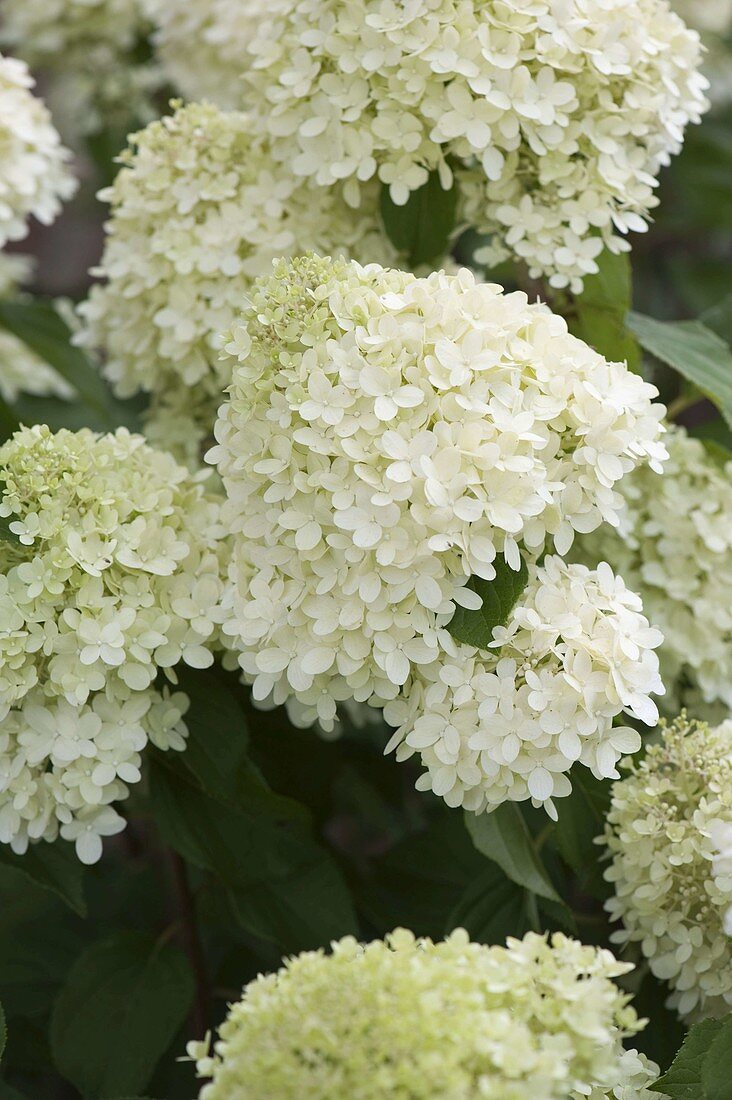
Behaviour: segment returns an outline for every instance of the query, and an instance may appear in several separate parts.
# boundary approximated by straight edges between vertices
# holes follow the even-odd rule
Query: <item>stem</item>
[[[179,854],[170,851],[169,855],[178,910],[180,918],[179,927],[182,944],[190,962],[196,985],[196,993],[191,1015],[191,1022],[193,1033],[200,1038],[205,1034],[209,1026],[210,1016],[210,990],[205,958],[199,933],[193,894],[191,890],[185,862]]]

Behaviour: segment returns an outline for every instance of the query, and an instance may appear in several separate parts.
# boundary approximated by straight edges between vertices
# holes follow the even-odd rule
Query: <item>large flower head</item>
[[[312,248],[391,263],[395,254],[380,226],[376,193],[370,188],[371,201],[354,213],[333,189],[314,189],[289,177],[269,156],[265,145],[253,138],[249,119],[240,112],[225,113],[208,104],[191,104],[134,135],[114,185],[104,195],[112,207],[104,256],[96,273],[105,278],[82,308],[87,327],[86,342],[101,347],[106,358],[105,372],[119,394],[150,391],[153,401],[148,427],[156,443],[170,447],[190,459],[197,457],[200,440],[209,434],[230,375],[230,364],[220,361],[218,334],[233,326],[254,278],[270,270],[273,258]]]
[[[654,647],[661,642],[661,633],[651,627],[641,612],[641,602],[604,563],[594,572],[550,556],[542,567],[532,569],[530,581],[504,628],[494,629],[493,649],[487,652],[456,643],[440,630],[442,652],[431,663],[413,670],[398,699],[386,705],[385,720],[398,728],[389,745],[401,761],[417,754],[426,770],[417,783],[418,789],[433,791],[452,806],[462,806],[474,812],[490,811],[505,801],[530,800],[556,818],[553,799],[570,794],[569,769],[578,761],[599,778],[618,778],[617,763],[622,756],[639,750],[642,741],[634,728],[612,724],[623,711],[651,725],[657,718],[657,709],[649,694],[663,692]]]
[[[70,154],[63,146],[46,107],[31,91],[34,83],[24,62],[0,55],[0,207],[0,248],[9,240],[22,239],[28,232],[28,220],[32,216],[44,224],[50,224],[60,211],[61,201],[72,196],[76,185],[67,165]]]
[[[642,1024],[613,980],[631,969],[607,951],[585,946],[558,933],[550,940],[533,933],[504,947],[474,944],[461,929],[437,944],[402,929],[362,947],[350,936],[332,944],[332,953],[307,952],[289,960],[281,970],[250,982],[222,1025],[211,1057],[206,1044],[190,1043],[189,1052],[198,1059],[199,1075],[212,1079],[201,1089],[200,1100],[223,1100],[240,1095],[256,1100],[292,1100],[309,1095],[324,1100],[369,1100],[374,1096],[408,1096],[416,1100],[472,1100],[482,1096],[500,1096],[502,1100],[566,1100],[570,1097],[603,1097],[627,1084],[638,1088],[633,1097],[647,1096],[644,1086],[654,1080],[656,1068],[633,1051],[623,1051],[622,1039],[639,1031]]]
[[[72,136],[126,123],[129,119],[152,114],[151,94],[161,82],[159,67],[137,57],[148,26],[143,14],[141,0],[3,0],[3,13],[0,41],[35,69],[42,69],[49,80],[51,102],[63,134]]]
[[[662,630],[665,640],[660,653],[662,676],[669,692],[668,707],[677,712],[681,703],[696,708],[699,703],[723,705],[725,713],[732,709],[732,462],[722,467],[700,441],[689,437],[682,427],[670,427],[665,437],[670,457],[661,479],[647,469],[638,469],[619,488],[626,502],[617,531],[604,529],[578,540],[577,551],[583,561],[593,565],[599,560],[608,560],[641,595],[648,617]]]
[[[338,699],[382,701],[394,698],[415,668],[440,656],[439,631],[460,604],[475,607],[481,600],[464,586],[471,575],[493,580],[497,554],[518,570],[522,552],[530,558],[552,541],[560,553],[570,547],[574,533],[613,519],[620,499],[613,486],[639,462],[664,458],[654,389],[619,364],[609,363],[568,333],[564,321],[519,293],[504,295],[498,286],[477,283],[468,271],[419,279],[403,272],[310,256],[276,264],[272,276],[254,285],[241,319],[225,339],[225,353],[234,361],[232,389],[215,428],[218,444],[209,457],[217,462],[227,490],[226,523],[234,536],[227,630],[258,698],[293,699],[329,722]]]
[[[649,748],[643,761],[630,764],[630,774],[615,784],[604,839],[613,861],[605,876],[613,885],[615,895],[606,904],[612,918],[623,922],[623,929],[613,934],[615,943],[638,942],[655,976],[671,985],[670,1003],[683,1016],[693,1018],[724,1015],[732,1006],[732,941],[725,924],[732,901],[732,876],[726,850],[732,825],[732,721],[715,728],[681,718],[662,730],[662,742]]]
[[[71,391],[61,376],[29,349],[25,343],[5,330],[0,330],[0,398],[7,402],[14,402],[20,392],[39,395],[69,396]],[[0,252],[0,299],[16,295],[20,285],[28,279],[32,268],[31,257]]]
[[[463,199],[463,220],[494,238],[484,257],[491,263],[512,254],[527,263],[533,276],[548,275],[553,286],[581,289],[583,276],[597,271],[596,258],[605,245],[618,252],[629,247],[622,235],[645,228],[660,168],[680,149],[686,123],[698,120],[706,105],[699,41],[663,0],[463,0],[292,0],[285,14],[265,24],[244,67],[259,125],[272,136],[274,154],[297,174],[327,186],[343,183],[349,200],[357,206],[362,182],[376,178],[389,187],[394,203],[402,203],[436,170],[447,187],[455,174]]]
[[[40,426],[21,429],[0,448],[0,517],[11,533],[0,542],[0,840],[22,853],[30,840],[53,840],[58,834],[76,840],[80,858],[92,861],[102,850],[97,836],[123,824],[110,804],[127,795],[127,785],[139,779],[139,753],[149,738],[164,747],[184,745],[180,720],[187,703],[158,685],[158,673],[175,683],[175,665],[208,666],[218,627],[215,608],[221,596],[218,502],[205,494],[200,480],[123,428],[102,437],[88,430],[56,432]]]
[[[249,43],[262,29],[263,23],[279,11],[287,8],[290,0],[270,0],[264,5],[261,0],[187,0],[186,4],[178,0],[142,0],[155,29],[153,39],[157,54],[172,85],[189,100],[207,99],[225,108],[241,107],[243,96],[242,71],[246,62]]]

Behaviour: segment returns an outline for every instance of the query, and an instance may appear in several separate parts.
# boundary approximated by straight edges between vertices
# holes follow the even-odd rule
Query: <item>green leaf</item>
[[[32,300],[0,301],[0,325],[15,335],[68,382],[98,419],[100,427],[114,428],[121,424],[133,427],[128,407],[115,400],[99,372],[83,351],[72,344],[72,333],[51,302],[37,299]]]
[[[729,1100],[732,1089],[732,1015],[728,1015],[721,1021],[722,1025],[715,1037],[702,1063],[701,1079],[703,1090],[704,1100]]]
[[[169,844],[193,865],[211,871],[229,890],[241,924],[259,937],[274,942],[287,951],[328,944],[332,938],[358,930],[348,889],[331,855],[310,836],[308,828],[282,811],[280,797],[270,793],[271,805],[266,805],[267,790],[261,787],[254,805],[245,796],[237,803],[212,797],[161,754],[156,754],[149,767],[151,808],[160,831]]]
[[[465,813],[466,826],[475,846],[483,855],[497,863],[510,879],[533,893],[556,902],[562,902],[539,858],[519,806],[513,802],[505,802],[492,812],[479,814]]]
[[[646,351],[674,369],[686,379],[694,384],[719,408],[727,423],[732,427],[732,352],[727,344],[714,332],[699,321],[662,322],[637,313],[631,313],[628,317],[628,324]]]
[[[55,1004],[51,1020],[51,1046],[58,1070],[90,1100],[106,1095],[119,1096],[140,1091],[149,1081],[161,1056],[167,1049],[186,1017],[193,997],[194,985],[187,959],[173,944],[156,942],[152,937],[134,932],[121,932],[88,948],[71,968],[66,983]]]
[[[525,588],[528,580],[528,568],[523,558],[519,571],[513,570],[502,556],[498,556],[495,561],[496,576],[491,582],[474,576],[467,585],[482,597],[483,603],[481,609],[469,610],[458,606],[453,617],[447,625],[447,629],[456,640],[485,650],[493,640],[493,628],[505,625],[511,612]]]
[[[397,206],[390,197],[389,186],[383,185],[381,193],[381,214],[387,235],[399,252],[403,253],[412,268],[435,261],[440,262],[449,251],[451,237],[455,228],[457,207],[457,189],[454,183],[448,191],[442,187],[438,173],[434,171],[422,187],[411,193],[406,204]]]
[[[595,896],[607,896],[599,860],[599,850],[593,839],[603,833],[605,816],[610,798],[610,784],[597,779],[582,765],[574,767],[570,775],[572,790],[570,795],[557,801],[558,819],[554,827],[553,840],[563,859],[579,877],[583,888]]]
[[[22,1094],[14,1088],[3,1081],[0,1081],[0,1100],[28,1100],[25,1094]]]
[[[732,292],[720,301],[702,313],[699,319],[705,326],[715,332],[728,346],[732,346]]]
[[[20,421],[11,407],[0,396],[0,442],[10,437],[20,426]]]
[[[0,1005],[0,1060],[2,1057],[5,1049],[7,1038],[7,1030],[5,1014],[1,1003]]]
[[[632,273],[628,253],[615,255],[606,250],[598,259],[599,273],[585,279],[583,293],[573,299],[575,314],[570,323],[570,330],[609,360],[619,362],[625,361],[631,369],[637,369],[641,358],[639,344],[626,326],[626,316],[632,305]]]
[[[706,1020],[691,1028],[669,1070],[659,1080],[649,1087],[653,1091],[662,1093],[674,1100],[708,1100],[702,1089],[702,1069],[707,1055],[715,1040],[725,1025],[725,1021],[717,1020]]]
[[[51,891],[59,897],[80,916],[86,915],[86,906],[83,889],[84,868],[76,856],[72,845],[62,841],[57,841],[52,844],[42,842],[30,846],[22,856],[17,855],[4,845],[0,846],[0,862],[14,869],[45,889]]]
[[[508,878],[498,866],[494,865],[485,870],[478,879],[468,885],[447,919],[445,935],[459,927],[465,928],[473,941],[489,945],[505,943],[507,936],[521,936],[532,928],[526,905],[526,891]]]

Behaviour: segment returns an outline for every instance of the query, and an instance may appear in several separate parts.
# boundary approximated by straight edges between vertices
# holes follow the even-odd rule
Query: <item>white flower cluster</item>
[[[586,531],[617,515],[616,482],[641,461],[664,459],[655,389],[569,335],[564,321],[519,293],[504,295],[498,286],[477,283],[469,271],[420,279],[403,272],[310,256],[276,264],[272,276],[255,284],[241,320],[226,338],[225,351],[235,362],[229,401],[221,410],[210,460],[217,461],[227,492],[223,521],[234,537],[224,628],[257,699],[288,704],[293,721],[331,728],[339,701],[387,703],[425,666],[437,676],[444,660],[470,681],[474,652],[465,647],[460,660],[444,628],[458,605],[475,609],[481,598],[465,584],[471,575],[493,580],[497,554],[518,570],[522,552],[536,556],[551,538],[560,552],[570,547],[575,530]],[[638,612],[639,603],[607,569],[590,580],[586,570],[566,572],[558,562],[540,573],[548,588],[501,639],[518,660],[503,687],[519,692],[513,725],[507,711],[500,724],[507,729],[504,770],[493,759],[488,776],[462,759],[472,753],[454,730],[445,733],[444,766],[433,789],[476,808],[504,797],[526,797],[526,777],[537,771],[529,786],[539,801],[550,799],[560,761],[581,758],[607,776],[628,742],[624,731],[608,733],[609,719],[625,707],[650,720],[656,715],[647,693],[658,690],[657,663],[648,650],[661,639]],[[545,752],[555,735],[580,720],[580,737],[565,735],[566,754]],[[533,660],[540,670],[530,688],[518,687]],[[528,694],[532,717],[514,738]],[[468,700],[455,683],[456,704],[470,714]],[[537,742],[523,753],[520,739]],[[399,726],[412,715],[399,709]]]
[[[28,232],[27,221],[32,215],[44,224],[50,224],[59,212],[62,200],[69,198],[77,187],[67,165],[70,154],[63,146],[46,107],[30,90],[35,85],[24,62],[14,58],[0,56],[0,248],[9,240],[21,240]]]
[[[143,0],[146,11],[154,27],[153,41],[160,61],[172,85],[188,100],[209,100],[225,108],[241,107],[244,94],[242,71],[246,62],[249,43],[262,29],[264,22],[287,7],[291,0],[270,0],[264,5],[261,0],[185,0]]]
[[[664,438],[670,455],[661,479],[646,469],[638,469],[619,488],[626,501],[618,533],[606,528],[578,540],[576,547],[582,561],[593,566],[598,560],[609,560],[632,588],[641,594],[647,615],[665,635],[660,655],[662,677],[669,693],[668,707],[677,713],[681,704],[698,709],[698,703],[724,705],[725,713],[732,709],[732,462],[722,469],[700,441],[689,437],[683,428],[671,426]]]
[[[112,206],[105,251],[97,274],[105,278],[81,308],[86,327],[83,341],[106,352],[105,374],[123,397],[143,389],[154,395],[147,428],[152,440],[193,462],[199,458],[200,439],[210,435],[217,410],[230,379],[230,363],[221,362],[218,336],[236,321],[253,279],[271,270],[273,258],[311,249],[391,262],[396,255],[381,229],[375,184],[361,209],[354,213],[332,189],[315,189],[290,178],[269,156],[265,145],[253,138],[249,119],[239,112],[224,113],[210,104],[192,104],[153,124],[132,138],[133,146],[121,157],[123,166],[113,186],[102,195]]]
[[[532,276],[549,275],[552,286],[581,290],[583,277],[597,271],[596,258],[605,246],[616,252],[628,249],[624,234],[645,229],[659,170],[681,147],[685,126],[705,111],[707,80],[699,73],[700,43],[663,0],[474,0],[293,0],[284,15],[266,22],[242,66],[258,125],[272,136],[273,152],[297,174],[327,186],[343,184],[348,200],[357,206],[361,184],[376,177],[389,188],[394,203],[401,204],[437,170],[444,187],[456,176],[463,199],[463,220],[494,239],[480,258],[493,263],[512,254],[528,264]]]
[[[162,82],[159,66],[134,58],[149,28],[142,11],[142,0],[3,0],[2,25],[0,29],[0,42],[35,69],[42,69],[49,80],[49,93],[54,115],[64,134],[71,138],[98,131],[106,125],[123,125],[131,119],[152,117],[154,111],[150,96]]]
[[[637,1033],[643,1025],[613,980],[633,968],[609,953],[556,934],[550,940],[531,932],[523,940],[509,939],[506,947],[474,944],[461,928],[437,944],[399,928],[382,940],[361,945],[350,936],[332,944],[332,953],[306,952],[288,960],[276,974],[261,975],[246,987],[241,1000],[232,1006],[210,1054],[208,1039],[188,1044],[189,1055],[196,1060],[199,1076],[212,1079],[202,1087],[199,1100],[229,1100],[236,1095],[254,1100],[295,1100],[306,1096],[326,1100],[371,1100],[375,1095],[427,1100],[446,1098],[499,1097],[504,1100],[599,1100],[608,1096],[637,1100],[659,1096],[645,1089],[657,1078],[658,1068],[634,1050],[624,1051],[621,1039]]]
[[[80,859],[91,863],[101,855],[101,836],[118,831],[125,823],[112,807],[139,778],[140,753],[148,738],[161,747],[183,748],[185,698],[155,687],[159,671],[175,684],[175,666],[180,662],[200,668],[211,663],[222,584],[217,501],[205,495],[201,483],[167,455],[153,450],[140,438],[121,428],[113,435],[98,436],[88,430],[51,432],[46,426],[21,429],[0,448],[0,515],[14,537],[0,540],[0,841],[22,853],[33,840],[74,839]]]
[[[0,328],[0,399],[13,403],[20,392],[38,395],[50,394],[61,397],[68,397],[72,393],[66,382],[22,341],[5,330]],[[28,280],[32,267],[32,260],[25,256],[0,252],[0,299],[17,296],[19,285]]]
[[[594,572],[551,556],[535,572],[504,628],[496,628],[491,653],[446,640],[446,631],[440,631],[443,651],[435,661],[413,672],[399,699],[386,705],[385,719],[399,728],[387,747],[402,761],[417,753],[427,770],[416,783],[419,790],[431,790],[450,804],[476,812],[489,811],[505,801],[531,800],[557,819],[552,799],[568,795],[572,789],[567,773],[576,761],[589,768],[598,779],[620,777],[615,766],[623,755],[636,752],[642,744],[638,732],[627,726],[613,726],[613,720],[624,711],[652,726],[659,715],[648,693],[663,693],[654,648],[662,639],[641,613],[642,603],[604,563]]]
[[[603,839],[613,860],[604,877],[613,884],[614,896],[605,904],[612,919],[622,921],[624,928],[611,936],[615,943],[638,942],[654,976],[671,984],[669,1004],[689,1019],[725,1015],[732,1007],[732,940],[729,936],[729,911],[732,904],[732,863],[726,850],[732,829],[732,720],[712,729],[703,723],[689,722],[684,715],[662,731],[662,743],[651,746],[642,762],[630,762],[630,775],[615,784]]]

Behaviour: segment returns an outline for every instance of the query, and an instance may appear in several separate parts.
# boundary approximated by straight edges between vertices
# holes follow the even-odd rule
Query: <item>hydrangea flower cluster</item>
[[[62,200],[68,199],[74,192],[76,185],[67,165],[70,155],[63,146],[46,107],[31,91],[34,82],[24,62],[15,58],[0,56],[0,147],[2,151],[2,171],[0,175],[0,248],[9,241],[22,239],[28,232],[28,220],[32,215],[44,224],[50,224],[59,212]]]
[[[728,934],[727,915],[732,904],[732,872],[720,849],[727,842],[732,824],[732,720],[715,727],[688,721],[684,715],[662,731],[662,743],[651,746],[642,762],[631,762],[628,776],[615,784],[604,839],[613,862],[604,875],[614,888],[614,896],[606,904],[611,917],[625,926],[611,937],[616,943],[638,942],[654,976],[671,984],[669,1004],[689,1019],[726,1014],[732,1006],[732,941]]]
[[[0,398],[7,402],[14,402],[20,392],[41,395],[50,394],[61,397],[68,397],[71,391],[67,383],[23,342],[5,330],[0,329]],[[18,292],[18,287],[29,278],[32,267],[31,257],[0,252],[0,299],[15,296]]]
[[[224,630],[259,701],[287,702],[294,722],[332,727],[338,703],[349,698],[378,705],[395,699],[417,670],[440,676],[440,663],[455,664],[456,652],[444,628],[458,605],[480,608],[480,597],[466,585],[471,573],[492,581],[498,554],[517,570],[523,553],[536,556],[550,538],[559,552],[569,549],[574,534],[614,520],[621,500],[614,485],[639,462],[664,460],[655,390],[618,363],[610,363],[568,333],[565,321],[520,294],[503,295],[500,287],[478,283],[469,272],[420,278],[383,267],[308,257],[275,264],[273,275],[254,285],[241,320],[226,337],[226,352],[234,362],[230,397],[216,425],[217,447],[209,453],[226,485],[225,523],[234,536]],[[640,604],[608,570],[591,577],[587,570],[562,571],[558,562],[544,570],[524,612],[500,640],[516,658],[516,676],[492,675],[498,655],[476,674],[508,691],[548,696],[530,712],[544,711],[546,727],[520,733],[538,744],[525,755],[507,748],[525,706],[516,700],[515,722],[501,709],[507,764],[519,757],[524,778],[490,780],[458,759],[469,746],[452,746],[442,761],[459,780],[436,779],[438,793],[470,791],[469,802],[500,801],[498,791],[524,790],[529,759],[543,775],[530,785],[549,799],[558,759],[582,757],[604,775],[625,748],[622,730],[615,748],[598,744],[623,706],[652,721],[657,713],[646,695],[661,688],[651,650],[661,639],[639,612]],[[564,756],[539,750],[579,717],[586,748],[576,735]],[[460,653],[462,671],[470,681],[474,654],[467,648]],[[522,686],[526,666],[540,669],[531,687]],[[585,687],[568,687],[572,675],[591,675]],[[563,657],[548,653],[565,630]],[[400,727],[411,721],[409,708],[397,712]]]
[[[188,0],[184,5],[177,0],[143,0],[146,11],[155,29],[153,39],[158,57],[172,85],[188,100],[209,100],[225,108],[241,108],[243,98],[242,67],[246,63],[248,44],[262,29],[263,23],[277,12],[285,10],[291,0],[271,0],[264,6],[260,0]]]
[[[332,189],[314,189],[289,177],[268,155],[266,146],[254,139],[248,118],[241,112],[226,113],[209,104],[191,104],[132,136],[132,146],[121,158],[123,166],[113,186],[101,194],[112,206],[105,251],[97,274],[105,278],[81,308],[86,328],[83,342],[105,349],[105,372],[119,394],[126,396],[143,389],[154,395],[147,429],[152,441],[191,461],[199,459],[200,440],[210,435],[217,410],[230,379],[230,363],[219,361],[219,334],[233,325],[254,278],[271,270],[272,259],[312,248],[391,262],[396,255],[381,228],[374,185],[360,210],[354,213]]]
[[[662,630],[665,639],[660,655],[662,677],[669,691],[668,706],[677,712],[682,703],[699,711],[699,704],[723,704],[726,714],[732,707],[732,462],[722,469],[700,441],[689,437],[683,428],[670,426],[665,438],[670,457],[661,479],[647,469],[637,469],[619,488],[626,501],[617,533],[606,528],[577,541],[577,550],[583,561],[592,565],[601,559],[610,561],[630,585],[641,594],[648,617]]]
[[[622,1038],[637,1033],[643,1024],[612,980],[633,968],[605,950],[587,947],[558,933],[549,940],[532,932],[522,940],[510,939],[506,947],[474,944],[461,928],[437,944],[400,928],[381,940],[362,945],[350,936],[333,943],[331,954],[310,951],[290,959],[277,973],[259,977],[245,988],[242,999],[232,1006],[210,1056],[207,1041],[188,1044],[201,1077],[212,1079],[200,1091],[200,1100],[227,1100],[234,1095],[276,1100],[316,1095],[321,1100],[366,1100],[376,1095],[420,1098],[498,1096],[503,1100],[525,1100],[529,1090],[534,1100],[566,1100],[570,1097],[602,1097],[630,1083],[640,1088],[633,1097],[654,1096],[643,1089],[657,1077],[657,1068],[634,1051],[623,1052]]]
[[[106,125],[122,125],[132,118],[145,118],[153,114],[152,94],[163,82],[158,65],[136,59],[135,55],[149,28],[142,10],[142,0],[3,0],[3,16],[0,38],[5,46],[35,68],[43,69],[51,78],[50,93],[54,116],[60,123],[62,132],[70,137],[98,131]]]
[[[623,755],[638,751],[642,740],[634,728],[613,725],[613,720],[624,711],[651,725],[659,715],[648,693],[663,693],[654,648],[662,639],[641,613],[641,602],[604,563],[594,572],[551,556],[536,570],[505,628],[496,628],[491,653],[456,643],[440,631],[444,651],[436,661],[413,672],[399,699],[386,705],[385,720],[398,728],[386,751],[396,748],[400,761],[418,753],[427,770],[417,782],[418,789],[433,791],[451,805],[477,812],[490,810],[505,801],[530,800],[557,818],[552,798],[567,796],[572,789],[567,773],[578,760],[598,778],[620,778],[615,765]]]
[[[715,821],[710,828],[710,835],[715,845],[716,851],[713,861],[713,873],[715,880],[715,884],[721,892],[732,897],[732,821]],[[732,905],[731,903],[724,917],[724,930],[728,936],[732,936]]]
[[[700,41],[661,0],[535,0],[528,6],[523,0],[416,0],[404,5],[390,0],[292,0],[283,16],[268,21],[250,46],[251,57],[242,65],[259,126],[271,135],[274,155],[291,166],[293,172],[325,186],[343,184],[348,200],[357,206],[362,183],[377,178],[388,187],[394,203],[401,204],[436,170],[446,188],[456,174],[466,222],[494,239],[479,258],[491,264],[512,255],[527,263],[533,277],[548,275],[551,285],[581,291],[583,277],[598,270],[596,260],[602,249],[627,250],[626,233],[645,230],[659,170],[681,147],[685,127],[705,111],[707,80],[699,73]]]
[[[16,541],[4,537],[0,551],[0,841],[23,853],[30,841],[72,838],[83,862],[94,862],[101,853],[100,836],[118,831],[125,823],[110,804],[126,797],[129,784],[139,780],[140,753],[148,739],[161,747],[183,748],[185,698],[155,685],[159,671],[175,684],[175,666],[181,662],[197,668],[210,665],[217,630],[215,609],[221,595],[218,502],[205,494],[200,480],[123,428],[104,436],[37,426],[20,430],[0,448],[0,514]]]

